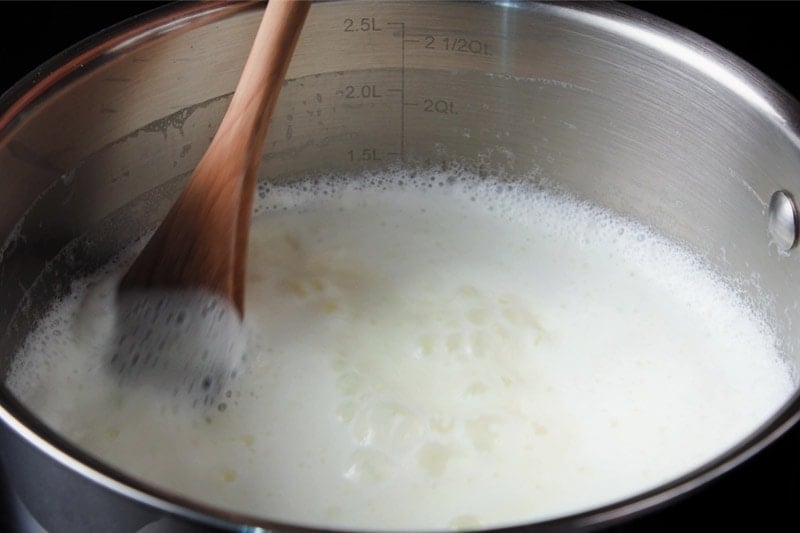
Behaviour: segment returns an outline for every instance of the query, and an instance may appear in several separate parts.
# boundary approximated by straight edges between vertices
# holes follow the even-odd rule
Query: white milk
[[[261,190],[251,236],[246,309],[248,370],[212,411],[183,410],[144,387],[119,387],[109,371],[104,347],[113,318],[113,289],[117,272],[75,284],[74,294],[55,305],[18,356],[9,384],[32,410],[87,450],[137,476],[219,507],[301,524],[374,529],[468,528],[525,522],[580,511],[641,492],[680,475],[729,448],[778,409],[795,388],[789,366],[777,351],[770,329],[727,285],[681,248],[637,225],[597,208],[532,188],[429,174],[408,178],[397,174],[357,182],[340,178]]]

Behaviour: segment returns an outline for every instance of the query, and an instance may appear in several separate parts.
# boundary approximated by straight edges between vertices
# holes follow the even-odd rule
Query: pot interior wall
[[[573,8],[551,5],[514,6],[340,2],[314,5],[270,127],[262,171],[264,180],[291,181],[310,174],[349,173],[405,164],[451,169],[458,165],[484,175],[529,179],[546,186],[556,186],[643,221],[692,248],[722,272],[738,280],[744,294],[764,308],[780,335],[783,350],[800,365],[794,324],[797,319],[797,256],[783,256],[768,242],[766,205],[773,191],[783,188],[799,193],[800,152],[785,118],[791,103],[758,78],[747,85],[745,67],[698,40],[681,44],[668,38],[675,29],[657,22],[653,30],[642,30],[630,16],[605,6],[603,17],[590,6]],[[0,253],[0,373],[47,300],[67,289],[70,278],[98,266],[128,242],[157,223],[206,148],[225,109],[260,18],[257,10],[238,7],[207,13],[124,40],[78,68],[25,108],[0,134],[0,242],[9,240]]]

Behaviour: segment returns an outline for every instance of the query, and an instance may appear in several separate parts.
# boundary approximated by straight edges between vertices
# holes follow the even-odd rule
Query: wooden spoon
[[[121,383],[145,384],[170,393],[182,404],[188,399],[192,406],[218,405],[218,398],[237,374],[244,356],[244,345],[240,334],[243,315],[247,246],[257,174],[270,117],[310,5],[310,1],[288,0],[270,0],[229,107],[211,143],[173,207],[118,285],[115,336],[110,367]]]
[[[268,4],[230,105],[209,147],[191,176],[183,192],[151,239],[120,282],[119,290],[155,287],[204,289],[232,301],[242,318],[244,310],[244,291],[247,247],[253,199],[257,181],[257,174],[269,121],[310,5],[310,1],[290,0],[270,0]]]

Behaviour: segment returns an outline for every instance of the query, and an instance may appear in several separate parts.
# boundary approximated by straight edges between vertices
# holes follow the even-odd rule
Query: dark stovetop
[[[800,509],[800,428],[796,428],[748,462],[704,489],[667,508],[607,531],[621,532],[670,531],[691,527],[701,529],[742,527],[764,531],[788,530],[797,517],[796,509]],[[797,43],[795,39],[796,23],[793,2],[629,2],[637,7],[682,25],[716,42],[754,65],[800,100],[800,78],[795,77]],[[0,92],[56,53],[99,30],[128,17],[158,6],[164,2],[42,2],[18,3],[0,2]],[[7,495],[0,480],[0,531],[10,531]]]

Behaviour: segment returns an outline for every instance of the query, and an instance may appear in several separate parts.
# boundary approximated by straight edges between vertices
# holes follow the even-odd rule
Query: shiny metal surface
[[[773,243],[783,252],[787,252],[796,246],[798,235],[798,222],[797,207],[792,195],[787,191],[782,190],[774,192],[771,197],[769,205],[769,219],[768,230]]]
[[[343,2],[314,4],[272,121],[262,168],[262,180],[289,181],[310,174],[367,171],[393,165],[452,167],[455,162],[483,175],[500,174],[558,187],[644,221],[691,248],[737,282],[774,323],[788,357],[800,368],[797,253],[787,256],[768,246],[769,199],[774,190],[797,190],[800,165],[797,103],[747,66],[711,44],[663,22],[614,4]],[[158,221],[207,146],[226,107],[260,17],[255,6],[179,4],[89,43],[46,67],[49,72],[37,86],[21,83],[0,101],[0,243],[0,343],[0,375],[47,299],[65,290],[70,278],[103,262],[121,246]],[[22,500],[43,527],[57,531],[130,531],[166,523],[189,530],[240,529],[242,524],[287,529],[256,517],[233,516],[189,502],[130,479],[81,453],[42,426],[0,386],[0,444],[11,451],[3,466]],[[610,523],[651,509],[704,484],[755,453],[797,421],[800,403],[796,398],[748,440],[697,471],[646,494],[594,511],[534,526],[569,529]],[[40,486],[75,486],[59,503],[63,510],[102,509],[56,516],[39,491]]]

